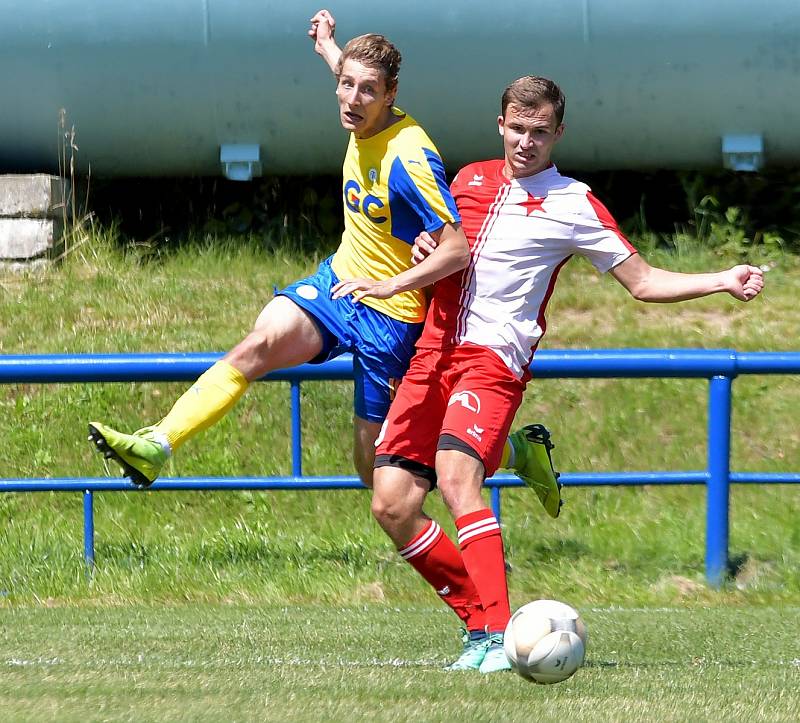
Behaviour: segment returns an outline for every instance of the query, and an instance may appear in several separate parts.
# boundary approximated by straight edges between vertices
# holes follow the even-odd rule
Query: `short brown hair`
[[[387,91],[392,92],[397,88],[399,70],[402,58],[400,51],[381,34],[366,34],[354,38],[347,42],[343,49],[336,68],[336,78],[340,75],[344,62],[350,58],[366,66],[383,72]]]
[[[508,105],[512,103],[525,108],[538,108],[547,103],[552,104],[557,122],[560,126],[563,120],[565,105],[565,97],[558,85],[549,79],[538,76],[522,76],[509,85],[503,93],[501,101],[501,115],[505,116]]]

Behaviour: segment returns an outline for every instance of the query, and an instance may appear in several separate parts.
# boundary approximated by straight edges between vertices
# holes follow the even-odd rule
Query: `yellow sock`
[[[179,398],[164,419],[156,425],[156,431],[164,435],[167,439],[173,451],[195,434],[206,429],[218,421],[229,411],[248,388],[249,382],[240,371],[227,362],[219,361],[198,378],[194,385]]]
[[[511,445],[510,439],[507,438],[505,442],[500,462],[500,467],[505,469],[509,468],[509,461],[511,458],[513,449]]]

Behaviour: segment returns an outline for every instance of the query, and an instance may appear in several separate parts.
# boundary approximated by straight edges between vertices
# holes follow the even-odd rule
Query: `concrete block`
[[[34,174],[28,175],[16,174],[14,175],[0,175],[0,217],[29,218],[54,218],[63,216],[62,205],[69,193],[69,182],[59,177],[45,174]]]
[[[6,261],[0,260],[0,272],[11,274],[28,275],[34,273],[40,272],[50,267],[53,262],[47,258],[38,258],[27,261]]]
[[[8,261],[12,260],[21,261],[57,253],[62,242],[63,224],[59,219],[46,219],[0,218],[0,260]]]

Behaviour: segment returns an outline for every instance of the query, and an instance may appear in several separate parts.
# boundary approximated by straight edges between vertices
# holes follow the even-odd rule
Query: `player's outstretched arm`
[[[459,224],[446,223],[442,228],[429,235],[435,242],[435,249],[423,260],[414,266],[387,280],[357,279],[342,279],[332,289],[332,298],[339,298],[353,293],[353,301],[359,301],[367,296],[384,299],[401,292],[426,287],[447,276],[463,269],[468,265],[470,257],[468,242]]]
[[[763,272],[757,267],[744,264],[734,266],[724,271],[709,273],[685,273],[673,272],[651,266],[638,254],[634,254],[612,269],[610,273],[626,288],[633,297],[641,301],[666,303],[687,300],[725,291],[740,301],[749,301],[760,293],[764,284]]]
[[[321,9],[310,20],[311,26],[307,33],[314,41],[314,49],[325,61],[334,74],[341,54],[341,50],[338,46],[334,38],[335,32],[335,19],[327,9]]]

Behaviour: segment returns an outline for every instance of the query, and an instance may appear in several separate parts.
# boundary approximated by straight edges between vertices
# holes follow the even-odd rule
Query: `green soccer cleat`
[[[468,631],[462,629],[461,634],[462,634],[463,650],[458,659],[453,663],[444,669],[448,671],[458,671],[479,670],[486,654],[488,642],[488,636],[484,636],[476,640],[471,638]]]
[[[484,657],[479,668],[479,673],[486,674],[511,670],[512,666],[506,655],[503,644],[503,633],[493,633],[488,636],[486,643],[486,649]]]
[[[106,458],[114,459],[122,468],[124,475],[130,478],[133,483],[140,487],[149,487],[158,476],[169,455],[157,440],[152,427],[147,427],[130,434],[122,433],[98,422],[91,422],[89,426],[89,439]]]
[[[515,459],[513,470],[525,483],[535,491],[546,511],[552,518],[558,518],[562,503],[560,491],[561,485],[558,481],[558,474],[554,469],[550,453],[554,446],[550,439],[550,432],[540,423],[526,426],[509,436],[509,440],[514,449]]]

